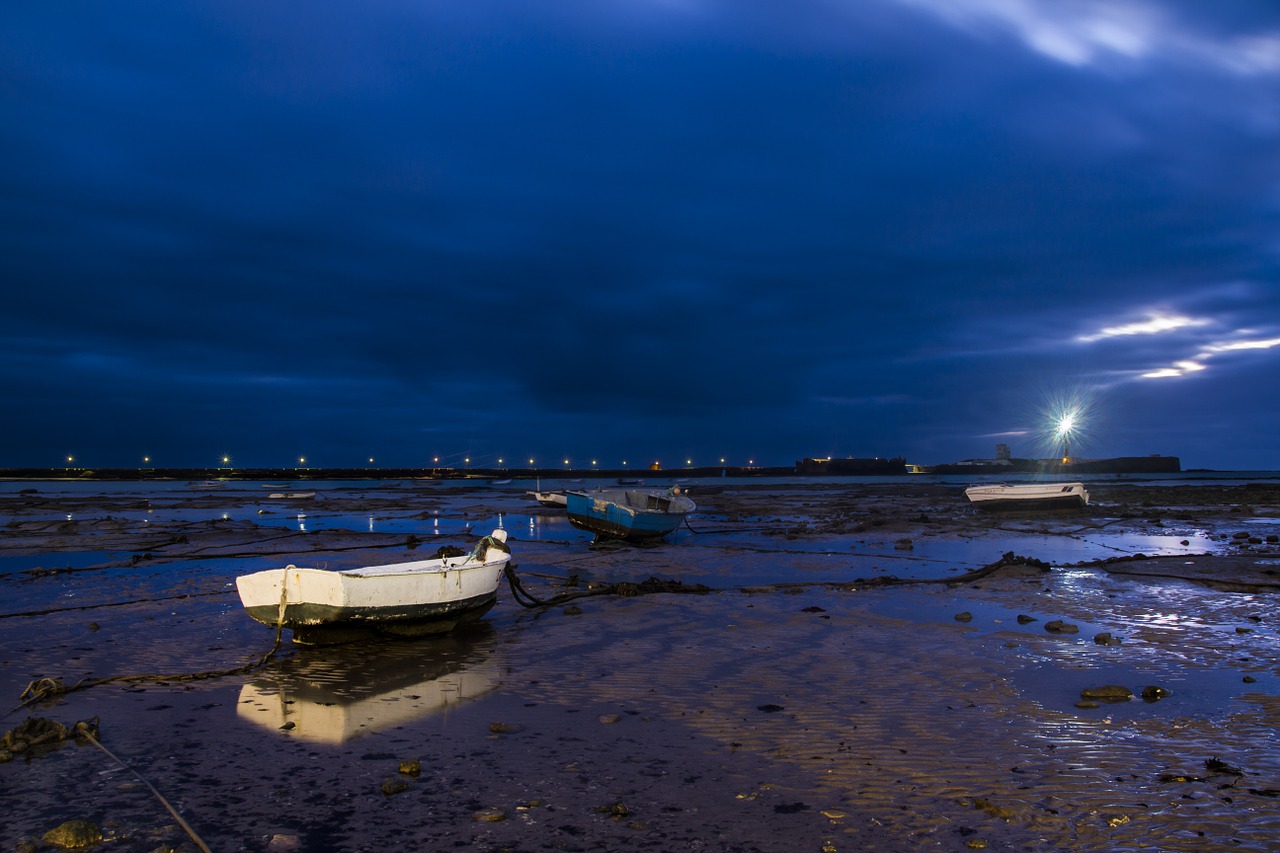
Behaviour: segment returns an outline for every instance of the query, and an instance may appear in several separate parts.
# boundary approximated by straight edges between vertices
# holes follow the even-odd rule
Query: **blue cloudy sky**
[[[992,455],[998,441],[1025,457],[1049,452],[1044,433],[1055,410],[1082,406],[1079,455],[1178,454],[1185,467],[1280,469],[1280,6],[1270,0],[613,0],[278,2],[255,0],[56,3],[13,0],[0,7],[0,394],[0,466],[82,464],[203,466],[228,453],[238,464],[394,465],[527,463],[788,462],[803,456],[902,456],[921,464]]]

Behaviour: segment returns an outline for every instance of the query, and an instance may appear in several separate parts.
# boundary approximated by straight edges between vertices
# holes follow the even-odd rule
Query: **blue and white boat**
[[[677,486],[669,489],[604,489],[589,491],[571,491],[566,493],[566,510],[570,521],[574,526],[595,534],[598,539],[611,538],[636,541],[659,538],[673,532],[697,506]]]

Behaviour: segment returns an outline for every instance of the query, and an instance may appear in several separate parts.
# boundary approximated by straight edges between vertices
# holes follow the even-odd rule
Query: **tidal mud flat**
[[[926,483],[690,483],[699,510],[673,538],[654,547],[598,546],[518,488],[410,481],[267,489],[253,483],[162,488],[154,484],[14,484],[0,495],[0,708],[8,731],[32,715],[66,724],[95,719],[99,739],[128,769],[85,741],[17,750],[0,768],[7,808],[0,849],[53,849],[44,834],[70,819],[93,822],[114,850],[199,849],[147,788],[153,785],[212,850],[739,850],[1271,850],[1280,834],[1280,615],[1280,484],[1090,484],[1094,503],[1080,512],[979,514],[954,486]],[[188,681],[181,676],[238,668],[271,650],[273,631],[246,618],[233,591],[235,575],[291,563],[338,567],[413,558],[442,544],[464,545],[502,524],[527,589],[544,596],[654,577],[710,587],[710,593],[583,597],[560,607],[523,609],[504,588],[482,625],[447,637],[311,648],[287,645],[252,671]],[[155,675],[73,691],[21,708],[18,697],[33,681]],[[1082,693],[1113,685],[1134,694],[1120,701],[1083,700]]]

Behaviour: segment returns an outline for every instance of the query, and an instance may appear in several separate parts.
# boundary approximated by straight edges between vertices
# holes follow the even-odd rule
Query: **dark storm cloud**
[[[160,444],[192,465],[229,449],[262,465],[301,453],[419,463],[427,456],[751,456],[784,463],[801,454],[905,454],[920,462],[990,454],[994,436],[1034,433],[1044,398],[1087,389],[1099,400],[1095,453],[1179,452],[1190,465],[1280,465],[1275,413],[1256,386],[1277,373],[1276,208],[1280,17],[1268,4],[1239,4],[1222,13],[1187,3],[880,2],[851,5],[686,2],[501,5],[87,4],[68,16],[31,4],[2,12],[0,206],[6,287],[0,374],[8,398],[25,402],[6,426],[12,464],[39,463],[79,446],[121,464]],[[1162,432],[1205,398],[1235,413],[1236,451],[1226,452],[1213,422]],[[1156,317],[1185,317],[1185,324],[1106,335]]]

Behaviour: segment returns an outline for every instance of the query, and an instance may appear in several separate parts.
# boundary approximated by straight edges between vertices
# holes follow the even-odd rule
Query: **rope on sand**
[[[609,595],[628,597],[659,593],[707,594],[714,590],[701,584],[686,585],[679,581],[665,581],[652,577],[641,583],[624,582],[600,585],[592,588],[559,594],[548,599],[539,599],[526,590],[515,571],[515,566],[508,564],[504,572],[506,576],[514,599],[525,608],[556,606],[581,598]]]
[[[666,581],[652,577],[641,583],[605,583],[589,589],[563,593],[547,599],[539,599],[526,590],[510,564],[505,571],[514,599],[525,608],[557,606],[580,598],[605,595],[632,596],[660,593],[689,593],[702,594],[737,591],[754,592],[815,587],[849,590],[858,588],[901,585],[940,584],[956,585],[974,582],[990,576],[1002,569],[1020,567],[1042,572],[1051,571],[1050,564],[1037,558],[1020,556],[1008,551],[998,560],[985,566],[955,576],[940,578],[900,578],[892,575],[846,581],[785,582],[739,587],[713,588],[700,584],[689,585],[677,580]],[[567,585],[576,584],[576,576],[564,579],[546,575],[535,575],[547,579],[556,579]]]
[[[168,801],[148,780],[104,746],[99,739],[99,720],[95,717],[90,720],[77,722],[69,727],[50,719],[29,716],[20,726],[0,736],[0,750],[8,755],[3,760],[11,760],[12,752],[25,752],[33,748],[62,743],[71,739],[88,741],[101,750],[121,767],[129,771],[145,785],[204,853],[211,853],[210,849]]]
[[[76,734],[87,739],[123,768],[130,772],[147,787],[161,804],[177,822],[203,853],[213,853],[210,849],[194,830],[181,816],[165,797],[144,777],[137,771],[124,762],[99,741],[84,723],[77,723],[75,728]]]
[[[214,592],[186,593],[177,595],[86,605],[71,606],[13,613],[0,614],[0,619],[48,615],[57,613],[134,605],[173,600],[182,600],[199,597],[222,596],[229,594],[232,590],[219,590]]]
[[[153,674],[136,674],[95,679],[87,677],[67,687],[61,679],[45,677],[31,681],[19,698],[19,705],[4,714],[2,718],[22,708],[59,696],[114,682],[182,682],[213,679],[250,672],[261,667],[274,657],[281,647],[287,599],[286,577],[282,576],[280,604],[274,642],[270,650],[255,660],[237,667],[171,675]]]

